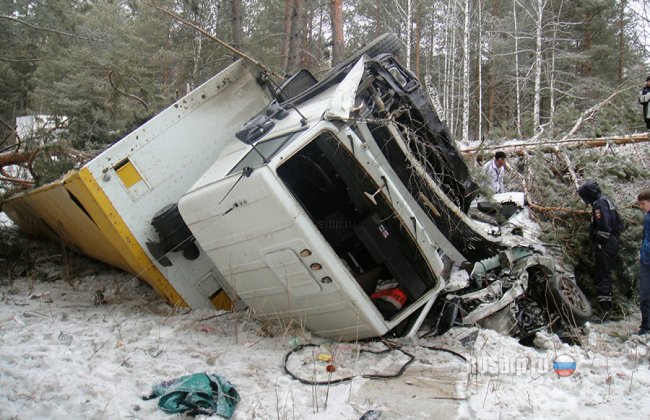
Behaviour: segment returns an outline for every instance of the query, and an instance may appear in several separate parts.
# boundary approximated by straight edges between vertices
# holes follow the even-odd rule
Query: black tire
[[[388,53],[396,57],[400,53],[402,46],[400,39],[393,33],[384,33],[363,47],[356,51],[353,55],[349,57],[338,65],[345,66],[351,64],[357,61],[362,55],[366,54],[371,58],[381,54]]]
[[[592,309],[588,300],[584,294],[573,280],[567,276],[563,275],[556,275],[552,276],[546,276],[546,295],[550,308],[555,310],[565,323],[575,326],[580,326],[586,323],[592,315]]]
[[[352,55],[328,71],[322,80],[326,80],[333,75],[336,74],[346,67],[357,62],[360,57],[365,54],[372,58],[380,54],[387,53],[397,56],[401,50],[402,44],[398,37],[393,33],[385,33],[358,50]]]
[[[325,74],[317,84],[281,103],[284,104],[289,103],[296,105],[312,97],[328,88],[343,79],[351,67],[362,55],[366,54],[372,58],[380,54],[389,53],[393,55],[397,55],[401,49],[402,44],[398,37],[392,33],[385,33],[377,38],[331,69]]]

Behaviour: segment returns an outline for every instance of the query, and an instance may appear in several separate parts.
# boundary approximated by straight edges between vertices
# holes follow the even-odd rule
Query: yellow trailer
[[[158,234],[151,222],[162,209],[177,203],[181,197],[219,157],[230,154],[245,146],[235,138],[235,133],[242,125],[266,106],[272,98],[262,71],[253,64],[240,60],[206,82],[93,159],[78,170],[70,172],[60,180],[14,197],[4,203],[2,209],[12,220],[28,233],[60,241],[70,248],[128,272],[144,280],[173,305],[197,308],[213,305],[220,308],[229,307],[234,294],[210,259],[198,248],[198,255],[190,256],[191,260],[177,252],[166,252],[161,256],[155,252]]]

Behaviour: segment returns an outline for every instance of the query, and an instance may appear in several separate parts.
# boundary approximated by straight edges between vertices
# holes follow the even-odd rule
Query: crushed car
[[[122,264],[139,275],[148,260],[155,271],[153,284],[166,298],[175,297],[193,307],[215,304],[218,292],[248,307],[256,318],[299,324],[317,335],[338,340],[355,340],[392,334],[414,336],[425,323],[438,335],[455,325],[482,325],[522,337],[549,325],[581,325],[590,315],[590,306],[570,273],[542,243],[511,230],[518,239],[510,244],[469,216],[479,189],[451,136],[434,108],[424,86],[395,57],[401,45],[395,36],[387,33],[330,71],[319,82],[304,69],[278,85],[252,64],[235,63],[220,76],[172,106],[90,163],[88,170],[128,229],[129,245],[141,258],[139,264]],[[187,103],[213,100],[223,116],[208,108],[175,111]],[[186,149],[193,139],[188,133],[204,139],[205,150],[194,146],[191,157]],[[73,199],[92,220],[99,217],[73,193]],[[129,147],[129,142],[144,142],[150,153],[135,156],[142,147]],[[162,155],[155,141],[167,142]],[[8,214],[20,220],[10,203]],[[246,69],[249,76],[231,80]],[[174,136],[188,139],[186,143],[171,140]],[[61,227],[49,221],[52,232]],[[525,210],[521,199],[518,213]]]

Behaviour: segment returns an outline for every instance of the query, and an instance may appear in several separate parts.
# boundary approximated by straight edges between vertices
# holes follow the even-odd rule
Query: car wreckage
[[[425,323],[431,333],[443,333],[454,325],[480,325],[523,337],[551,324],[581,325],[592,312],[570,271],[560,265],[550,248],[525,235],[510,222],[512,244],[490,233],[494,226],[471,219],[478,190],[466,164],[420,81],[395,58],[401,44],[395,36],[387,33],[327,73],[319,82],[304,69],[278,85],[256,64],[241,59],[57,184],[9,200],[2,209],[23,228],[57,237],[78,250],[138,275],[174,304],[200,308],[210,304],[224,308],[224,301],[247,306],[257,319],[297,323],[317,335],[339,340],[356,340],[389,334],[414,336]],[[522,198],[509,198],[503,208],[514,205],[518,214],[525,211]],[[89,231],[75,234],[83,224]],[[89,244],[87,232],[95,233]],[[59,199],[56,207],[46,203]]]

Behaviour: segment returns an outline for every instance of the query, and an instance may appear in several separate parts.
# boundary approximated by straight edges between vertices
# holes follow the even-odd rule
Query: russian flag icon
[[[571,356],[567,355],[559,355],[553,362],[553,368],[556,374],[561,377],[566,377],[571,376],[575,372],[576,368],[576,361]]]

